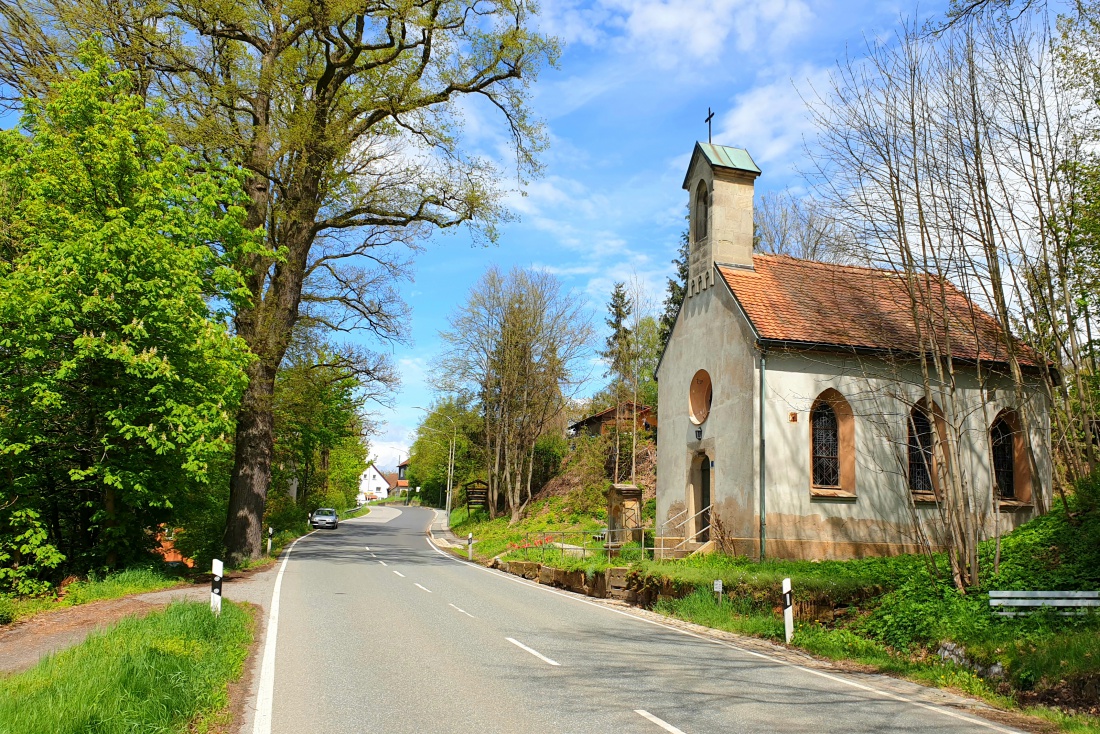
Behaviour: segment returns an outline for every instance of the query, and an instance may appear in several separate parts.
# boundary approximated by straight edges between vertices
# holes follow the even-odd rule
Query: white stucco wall
[[[822,353],[788,353],[771,351],[766,361],[765,417],[768,537],[781,546],[788,541],[785,555],[821,556],[822,550],[814,545],[823,539],[841,545],[839,556],[909,551],[919,542],[918,528],[935,539],[940,525],[935,504],[918,504],[914,517],[906,476],[908,415],[911,405],[925,396],[917,364],[898,366],[875,357],[859,357]],[[991,380],[988,399],[983,401],[975,371],[968,367],[956,367],[955,410],[946,410],[946,396],[933,389],[937,405],[956,421],[962,477],[987,536],[994,532],[987,430],[1002,409],[1018,407],[1009,380]],[[841,393],[853,409],[856,447],[855,499],[813,498],[810,489],[810,409],[817,396],[830,387]],[[1032,478],[1032,493],[1042,492],[1049,506],[1051,475],[1048,411],[1042,393],[1034,387],[1030,391],[1029,412],[1039,418],[1030,428],[1030,441],[1036,456],[1038,476]],[[999,513],[1002,532],[1033,516],[1033,510]],[[797,546],[805,546],[808,553],[795,552]]]
[[[658,413],[657,506],[658,534],[670,520],[694,515],[700,508],[695,506],[691,473],[692,457],[702,450],[715,462],[711,471],[712,504],[728,507],[726,515],[734,526],[729,529],[748,540],[756,536],[755,496],[755,360],[752,335],[734,300],[725,293],[725,284],[719,284],[685,299],[658,371]],[[690,421],[688,406],[689,383],[698,369],[706,369],[712,379],[713,397],[710,415],[701,427]],[[696,438],[696,428],[702,428],[702,440]]]
[[[359,492],[360,502],[368,494],[373,494],[382,499],[388,497],[388,492],[389,484],[378,470],[372,464],[363,473],[360,478],[359,485]]]

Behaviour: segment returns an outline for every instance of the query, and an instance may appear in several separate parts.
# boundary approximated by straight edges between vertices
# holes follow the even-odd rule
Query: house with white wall
[[[359,490],[357,496],[357,504],[361,505],[375,499],[383,499],[388,496],[389,488],[389,483],[383,475],[372,462],[361,475],[359,481]]]

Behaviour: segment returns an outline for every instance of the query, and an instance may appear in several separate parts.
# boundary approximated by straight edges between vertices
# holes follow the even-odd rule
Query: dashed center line
[[[388,566],[389,565],[385,562],[381,560],[377,561],[382,565],[384,566]]]
[[[537,651],[512,638],[508,637],[507,640],[518,647],[542,660],[547,663],[553,666],[560,666],[559,663],[543,655]]]
[[[461,613],[471,618],[477,619],[473,615],[458,607],[452,603],[453,604],[448,604]]]
[[[366,546],[364,547],[366,551],[370,551],[371,550],[369,546]]]
[[[684,734],[684,732],[678,728],[668,723],[648,712],[644,710],[634,710],[639,715],[655,724],[671,734]]]
[[[377,555],[375,553],[371,552],[371,556],[375,558],[377,558]]]
[[[405,578],[405,575],[398,571],[395,570],[392,572],[400,577]]]
[[[430,590],[418,583],[415,583],[416,586],[421,589],[429,593],[433,593]]]

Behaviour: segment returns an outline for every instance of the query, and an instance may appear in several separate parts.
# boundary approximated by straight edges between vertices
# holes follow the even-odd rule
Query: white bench
[[[991,608],[997,607],[996,613],[1001,616],[1015,616],[1032,612],[1037,608],[1048,607],[1060,608],[1062,614],[1086,613],[1087,608],[1100,608],[1100,592],[1096,591],[989,591],[989,604]]]

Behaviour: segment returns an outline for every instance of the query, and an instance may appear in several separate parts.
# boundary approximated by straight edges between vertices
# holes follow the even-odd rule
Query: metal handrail
[[[673,552],[679,550],[688,543],[691,542],[705,531],[709,531],[711,525],[709,524],[702,528],[695,533],[685,538],[672,549]]]
[[[709,510],[713,505],[708,505],[679,524],[686,524],[692,520],[693,520]],[[665,522],[662,526],[663,529],[667,530],[672,523],[671,521],[676,519],[681,515],[685,514],[688,510],[685,510],[679,513],[670,520]]]
[[[708,523],[705,527],[701,528],[695,532],[685,536],[680,542],[670,550],[674,553],[681,549],[700,535],[711,528],[711,524]],[[711,503],[690,517],[683,521],[682,525],[685,525],[691,521],[709,511],[713,506]],[[686,513],[686,509],[674,516],[673,520]],[[664,523],[663,528],[667,530],[672,521]]]

